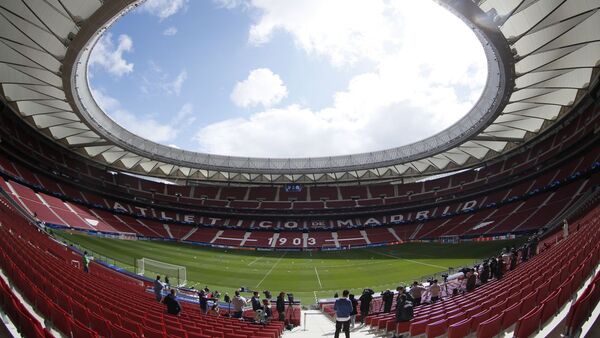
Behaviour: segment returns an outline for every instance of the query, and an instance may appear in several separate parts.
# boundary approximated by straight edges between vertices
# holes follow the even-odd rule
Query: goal
[[[168,276],[170,284],[173,286],[185,286],[187,282],[187,276],[186,267],[147,258],[142,258],[137,260],[136,272],[137,274],[153,278],[157,275],[160,275],[164,282],[164,277]]]
[[[121,232],[119,234],[119,239],[124,240],[137,240],[137,234],[133,233]]]
[[[455,244],[460,242],[460,237],[457,235],[448,235],[446,236],[442,236],[439,238],[441,243],[444,244]]]

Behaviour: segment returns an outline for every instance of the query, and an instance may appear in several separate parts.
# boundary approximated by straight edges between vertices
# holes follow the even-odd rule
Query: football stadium
[[[214,0],[0,0],[0,337],[120,338],[415,337],[600,337],[600,0],[334,0],[306,1]]]

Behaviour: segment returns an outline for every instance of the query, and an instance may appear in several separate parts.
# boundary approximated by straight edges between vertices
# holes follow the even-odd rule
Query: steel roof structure
[[[24,120],[51,140],[103,166],[147,176],[204,181],[248,183],[305,183],[365,181],[437,174],[477,165],[502,155],[534,138],[568,113],[579,97],[587,91],[600,61],[600,0],[437,0],[471,27],[482,43],[488,61],[488,78],[483,94],[471,111],[457,123],[436,135],[415,143],[381,151],[341,156],[310,158],[250,158],[198,153],[167,147],[134,135],[111,120],[97,105],[91,94],[88,82],[88,59],[95,43],[111,24],[140,4],[138,0],[0,0],[0,97]]]

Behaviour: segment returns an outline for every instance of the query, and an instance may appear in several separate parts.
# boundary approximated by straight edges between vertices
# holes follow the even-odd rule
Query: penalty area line
[[[248,264],[248,266],[252,265],[263,258],[264,258],[264,256],[260,256],[262,257],[259,257],[254,260]]]
[[[322,284],[317,270],[316,266],[314,266],[314,270],[320,287],[322,290]]]
[[[270,274],[279,263],[283,257],[287,254],[287,250],[283,255],[278,258],[278,259],[273,265],[270,269],[264,276],[260,282],[255,286],[258,287],[262,284],[262,283]]]

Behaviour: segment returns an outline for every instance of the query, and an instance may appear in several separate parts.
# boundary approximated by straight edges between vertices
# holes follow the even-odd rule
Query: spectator
[[[468,270],[467,274],[466,291],[469,292],[473,291],[475,289],[476,285],[477,275],[474,270],[475,269],[469,269],[469,272]]]
[[[491,277],[493,278],[497,278],[497,272],[498,266],[496,258],[491,258],[490,261],[490,267]]]
[[[490,273],[490,266],[487,259],[483,263],[480,276],[480,280],[482,284],[486,284],[488,280]]]
[[[221,297],[221,293],[217,290],[215,290],[213,294],[213,298],[217,300],[219,300]]]
[[[339,296],[337,292],[335,292],[333,297],[337,299],[338,297],[339,299]]]
[[[334,338],[339,338],[339,333],[343,330],[346,338],[350,337],[349,327],[352,310],[352,306],[351,301],[347,298],[349,295],[349,290],[343,290],[343,297],[336,300],[334,306],[334,310],[336,314],[336,327],[334,335]]]
[[[201,290],[198,292],[200,311],[201,309],[201,313],[206,314],[208,310],[208,296],[205,290]]]
[[[84,251],[83,258],[82,256],[83,271],[87,273],[89,272],[89,266],[91,259],[90,255],[89,257],[87,251]]]
[[[217,303],[214,303],[211,307],[207,314],[213,316],[218,316],[220,315],[219,308]]]
[[[164,280],[164,284],[167,289],[171,288],[170,287],[170,282],[168,276],[169,275],[166,275]]]
[[[407,299],[407,294],[399,294],[398,298],[396,310],[396,320],[398,323],[402,322],[406,322],[412,320],[414,315],[414,311],[412,302]],[[396,337],[395,333],[393,337]]]
[[[413,306],[417,306],[421,304],[423,290],[424,292],[426,289],[420,285],[419,285],[417,281],[414,281],[412,286],[410,290],[410,294],[413,300]]]
[[[407,301],[409,301],[413,304],[414,304],[414,300],[410,294],[406,292],[406,288],[403,286],[398,286],[396,289],[397,293],[398,291],[398,296],[396,300],[396,309],[400,300],[401,300],[399,296],[403,294],[405,295]]]
[[[358,313],[358,308],[357,310],[358,304],[358,299],[357,301],[354,294],[350,294],[349,296],[349,300],[350,300],[352,305],[352,309],[350,323],[351,327],[354,328],[355,324],[356,316]]]
[[[364,289],[363,293],[359,299],[360,303],[361,324],[363,324],[366,317],[368,316],[370,309],[371,302],[373,298],[372,295],[372,291],[368,289]]]
[[[178,315],[181,311],[181,307],[179,303],[176,298],[176,291],[175,289],[171,289],[169,294],[168,295],[164,297],[163,304],[165,304],[167,308],[167,313],[174,315]]]
[[[231,299],[227,292],[224,295],[224,302],[227,303],[228,307],[228,316],[232,315],[231,314]]]
[[[497,260],[496,277],[497,279],[501,279],[503,277],[504,271],[505,266],[503,262],[502,256],[498,256],[496,260]]]
[[[382,293],[382,298],[384,310],[383,311],[384,313],[388,313],[391,312],[391,311],[394,295],[393,291],[392,293],[389,289]]]
[[[231,303],[233,307],[233,317],[236,318],[242,318],[243,312],[243,308],[248,302],[245,298],[241,296],[239,291],[235,291],[235,295],[232,300]]]
[[[511,251],[510,262],[510,269],[511,271],[515,269],[517,265],[518,252],[517,254],[517,252],[513,247]]]
[[[438,283],[438,279],[434,279],[431,286],[429,288],[431,303],[435,303],[436,302],[440,299],[441,289]]]
[[[265,296],[266,299],[270,301],[272,297],[272,295],[270,291],[269,290],[265,290],[264,292]]]
[[[164,287],[164,286],[160,279],[161,278],[158,274],[154,282],[154,291],[155,297],[158,302],[160,302],[162,298],[162,291]]]
[[[285,292],[281,291],[279,294],[276,301],[276,309],[278,313],[278,317],[279,321],[285,321]]]
[[[257,310],[262,309],[259,293],[256,291],[253,292],[253,296],[251,299],[252,310],[256,312]]]
[[[263,310],[267,321],[271,319],[272,317],[272,312],[271,305],[269,299],[266,298],[262,300],[262,308]]]

